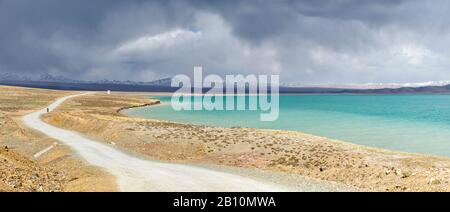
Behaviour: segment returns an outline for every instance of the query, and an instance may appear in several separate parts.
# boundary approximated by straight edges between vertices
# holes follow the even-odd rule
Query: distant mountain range
[[[88,90],[101,91],[105,90],[120,91],[153,92],[172,92],[178,89],[170,87],[172,78],[170,77],[148,82],[124,81],[110,80],[88,81],[83,81],[70,79],[60,76],[54,76],[49,74],[45,74],[32,78],[10,73],[0,73],[0,84],[5,85],[41,88],[69,90]],[[410,83],[366,84],[334,85],[318,85],[306,86],[291,84],[281,84],[280,93],[319,94],[404,94],[427,93],[450,93],[450,81],[440,81],[438,82]]]
[[[431,81],[427,82],[405,83],[375,83],[353,84],[324,84],[310,85],[306,86],[301,84],[295,83],[289,83],[281,84],[285,87],[305,87],[326,88],[330,88],[351,89],[377,89],[392,88],[413,87],[439,86],[443,86],[448,85],[450,84],[450,80],[446,80],[448,81]]]
[[[43,74],[36,77],[28,77],[15,74],[11,73],[0,73],[0,82],[12,81],[33,82],[43,82],[66,83],[85,83],[108,84],[122,84],[145,85],[161,85],[170,86],[171,78],[166,78],[148,82],[125,81],[112,80],[108,80],[88,81],[75,80],[71,79],[61,76],[55,76],[48,74]]]
[[[31,79],[27,77],[16,75],[18,74],[6,73],[0,73],[0,81],[30,81]]]
[[[173,92],[178,88],[171,88],[171,78],[166,78],[148,82],[125,81],[111,80],[85,81],[75,80],[60,76],[55,76],[48,74],[44,74],[37,77],[26,77],[10,73],[0,73],[0,85],[20,86],[38,88],[56,89],[67,90],[87,90],[100,91],[104,90],[121,91],[130,91],[145,92],[149,91],[162,92]]]

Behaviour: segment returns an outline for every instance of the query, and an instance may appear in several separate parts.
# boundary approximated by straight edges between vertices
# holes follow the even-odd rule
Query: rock
[[[436,185],[441,184],[441,181],[437,179],[433,178],[431,178],[428,182],[429,185]]]
[[[413,174],[413,173],[406,171],[402,173],[401,178],[407,178],[414,175]]]
[[[402,171],[400,169],[396,169],[395,172],[396,175],[398,176],[402,176]]]

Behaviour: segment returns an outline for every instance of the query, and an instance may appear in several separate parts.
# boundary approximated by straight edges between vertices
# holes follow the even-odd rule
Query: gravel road
[[[238,191],[248,191],[252,192],[267,191],[271,192],[280,191],[323,191],[352,190],[342,187],[338,187],[334,184],[330,183],[312,180],[305,178],[288,179],[288,177],[274,175],[264,176],[268,174],[249,173],[245,173],[229,170],[178,164],[174,164],[156,161],[142,159],[123,152],[109,145],[86,138],[75,132],[63,129],[47,124],[40,119],[40,116],[47,113],[47,107],[43,109],[27,115],[23,117],[23,121],[27,126],[61,142],[61,143],[70,147],[90,164],[96,166],[101,167],[116,177],[120,191],[162,191],[166,192],[177,191],[215,191],[219,192]],[[81,95],[85,95],[90,93],[68,96],[57,100],[48,107],[52,111],[68,99],[77,97]]]

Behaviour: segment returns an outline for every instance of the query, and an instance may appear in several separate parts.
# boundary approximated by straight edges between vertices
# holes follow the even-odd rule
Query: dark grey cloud
[[[430,1],[412,0],[282,0],[278,1],[256,0],[252,1],[236,0],[213,1],[199,0],[173,0],[155,1],[133,0],[128,1],[112,0],[86,0],[72,1],[50,0],[0,0],[0,72],[14,72],[29,75],[47,73],[80,79],[112,79],[151,80],[180,73],[190,73],[193,65],[203,64],[207,73],[279,73],[282,80],[288,82],[313,83],[382,82],[428,81],[450,79],[450,63],[446,60],[450,54],[449,17],[450,3],[443,0]]]

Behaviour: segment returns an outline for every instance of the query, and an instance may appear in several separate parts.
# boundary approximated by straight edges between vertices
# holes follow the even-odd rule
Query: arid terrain
[[[218,169],[229,169],[262,170],[295,176],[304,176],[316,179],[335,182],[368,191],[450,191],[450,159],[423,155],[396,152],[366,147],[297,132],[200,126],[163,121],[128,117],[123,114],[123,109],[147,105],[150,111],[157,100],[147,99],[148,94],[134,93],[114,93],[110,95],[102,93],[96,93],[67,100],[57,109],[42,118],[53,125],[79,132],[87,137],[100,141],[134,155],[151,159]],[[100,168],[89,165],[69,148],[43,135],[24,126],[21,120],[22,116],[36,110],[41,109],[58,98],[80,92],[57,91],[0,86],[0,191],[117,191],[115,178]]]
[[[0,86],[0,191],[115,191],[116,187],[114,179],[107,173],[95,167],[90,166],[73,153],[70,149],[49,138],[29,129],[22,124],[21,117],[26,114],[36,110],[41,109],[56,99],[76,92],[55,91],[40,89],[34,89]]]
[[[120,112],[122,109],[159,103],[157,100],[150,100],[146,98],[149,94],[114,93],[110,95],[98,93],[68,100],[56,110],[44,116],[44,120],[53,125],[79,132],[89,137],[116,147],[125,151],[136,153],[150,159],[205,166],[245,168],[251,170],[265,170],[274,172],[305,176],[317,179],[336,182],[359,188],[368,191],[450,191],[450,159],[423,155],[396,152],[366,147],[297,132],[249,129],[245,128],[227,128],[199,126],[162,121],[127,117]]]

